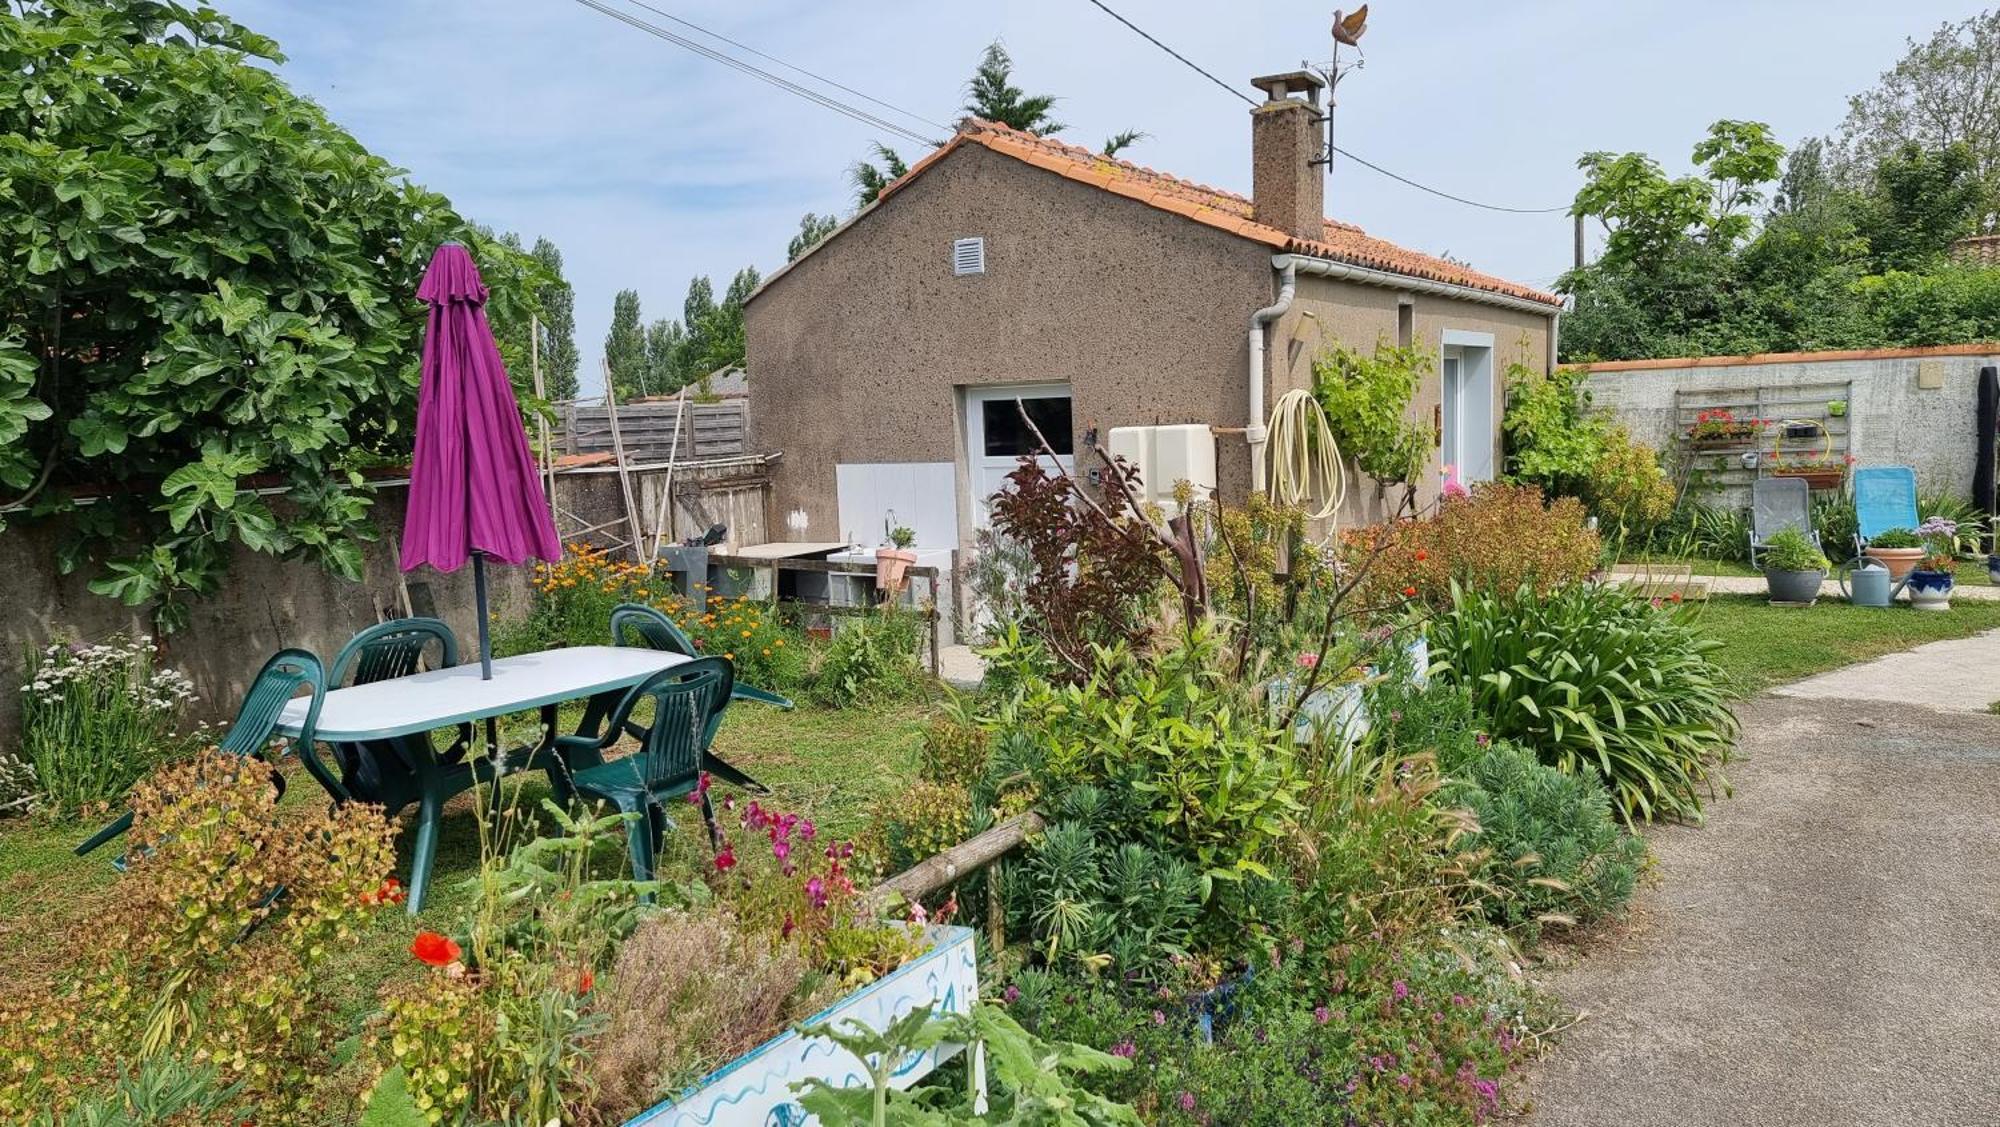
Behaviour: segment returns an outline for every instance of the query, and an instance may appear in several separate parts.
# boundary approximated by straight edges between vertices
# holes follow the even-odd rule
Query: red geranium
[[[726,871],[734,867],[737,862],[731,846],[726,845],[716,855],[714,859],[715,868],[719,871]]]
[[[411,951],[421,961],[432,966],[442,967],[458,960],[461,954],[461,948],[455,941],[446,936],[430,931],[419,931],[413,940]]]
[[[591,967],[586,966],[582,971],[578,983],[578,995],[589,993],[594,985],[594,975]]]

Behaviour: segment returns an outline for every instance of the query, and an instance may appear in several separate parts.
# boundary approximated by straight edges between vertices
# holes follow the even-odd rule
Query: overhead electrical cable
[[[597,0],[574,0],[579,4],[668,42],[860,122],[892,133],[917,143],[936,146],[944,143],[900,124],[885,119],[826,94],[777,75]]]
[[[1547,208],[1519,208],[1485,203],[1434,188],[1394,172],[1338,146],[1333,146],[1333,151],[1402,184],[1454,202],[1481,209],[1514,214],[1549,214],[1570,212],[1570,206]],[[1107,5],[1101,0],[1087,1],[1165,53],[1224,90],[1254,107],[1258,102],[1197,64]]]

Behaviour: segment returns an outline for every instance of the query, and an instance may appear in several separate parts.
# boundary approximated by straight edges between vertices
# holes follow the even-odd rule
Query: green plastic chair
[[[649,605],[626,603],[614,608],[610,617],[610,631],[613,646],[628,646],[628,637],[636,635],[644,647],[694,657],[703,656],[683,631],[664,613]],[[734,686],[731,699],[770,704],[789,711],[794,707],[793,702],[782,695],[738,682]]]
[[[413,914],[420,910],[434,861],[444,802],[475,785],[482,775],[463,760],[474,739],[470,723],[459,725],[453,742],[439,752],[428,733],[329,745],[338,773],[313,756],[302,755],[306,765],[336,802],[356,801],[381,805],[386,816],[393,817],[414,802],[420,806],[406,908]],[[458,641],[446,623],[432,617],[389,620],[359,632],[343,646],[332,663],[330,681],[334,688],[366,684],[459,664]]]
[[[282,712],[303,687],[311,691],[306,717],[293,747],[310,749],[326,687],[325,669],[316,655],[301,649],[284,649],[269,658],[250,685],[238,713],[217,745],[219,750],[247,758],[259,757],[273,738]],[[75,848],[75,855],[84,856],[131,829],[135,816],[129,811]],[[284,775],[273,766],[269,774],[281,798],[285,788]],[[126,858],[121,855],[113,864],[123,870]],[[306,749],[302,755],[310,765],[314,760]]]
[[[734,680],[733,666],[724,658],[702,657],[655,674],[626,693],[611,714],[599,741],[590,750],[579,749],[579,760],[594,757],[595,762],[571,763],[567,780],[558,788],[579,797],[610,803],[623,813],[637,815],[627,830],[634,879],[651,880],[658,850],[672,821],[665,812],[666,801],[700,791],[700,804],[713,848],[720,841],[707,791],[698,785],[706,765],[707,751],[729,702]],[[628,732],[639,736],[640,748],[631,755],[607,762],[602,756]],[[646,700],[654,702],[650,726],[636,725],[632,713]],[[556,770],[551,767],[551,782],[556,783]]]

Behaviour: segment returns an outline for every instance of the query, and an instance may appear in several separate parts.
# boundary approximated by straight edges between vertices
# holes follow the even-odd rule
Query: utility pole
[[[1584,216],[1576,213],[1573,217],[1573,259],[1574,269],[1581,271],[1585,265],[1585,229]]]

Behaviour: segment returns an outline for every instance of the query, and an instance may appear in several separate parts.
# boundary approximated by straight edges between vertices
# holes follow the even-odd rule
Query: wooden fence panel
[[[642,463],[663,462],[673,456],[678,462],[732,456],[748,453],[748,425],[747,402],[740,399],[709,403],[688,402],[688,423],[681,429],[678,452],[674,451],[675,432],[681,406],[678,401],[649,401],[619,406],[618,421],[629,461]],[[612,450],[609,413],[603,405],[578,405],[572,408],[565,425],[566,453],[588,454]]]

